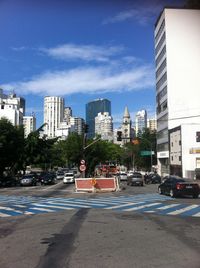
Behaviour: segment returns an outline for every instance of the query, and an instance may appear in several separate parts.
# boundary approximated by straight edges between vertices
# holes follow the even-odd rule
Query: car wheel
[[[169,195],[170,193],[170,195],[172,198],[175,197],[174,191],[171,189]]]
[[[162,191],[160,187],[158,187],[158,192],[161,196],[162,192]]]
[[[199,195],[198,194],[194,194],[193,197],[193,198],[197,199],[195,198],[198,198]]]
[[[143,186],[143,183],[141,183],[141,186]]]

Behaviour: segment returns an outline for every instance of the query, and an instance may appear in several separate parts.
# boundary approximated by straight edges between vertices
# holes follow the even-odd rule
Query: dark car
[[[154,184],[159,183],[160,185],[161,181],[161,176],[156,173],[150,173],[149,175],[150,183]]]
[[[16,178],[14,177],[6,176],[8,177],[4,177],[0,178],[0,187],[8,187],[17,186],[18,182]]]
[[[127,181],[127,185],[132,185],[130,186],[135,185],[143,186],[143,177],[141,173],[139,172],[133,172],[132,174],[128,176]]]
[[[198,198],[198,197],[200,193],[200,189],[199,184],[194,181],[190,179],[185,179],[180,177],[174,176],[168,176],[163,178],[163,182],[158,186],[158,192],[161,194],[169,195],[172,197],[183,196],[187,196],[189,195],[193,197],[194,198]]]
[[[56,182],[56,180],[55,175],[50,173],[47,173],[43,175],[40,179],[40,181],[42,185],[46,185],[55,184]]]
[[[37,184],[38,179],[36,174],[27,174],[23,176],[20,181],[20,185],[23,186],[36,186]]]

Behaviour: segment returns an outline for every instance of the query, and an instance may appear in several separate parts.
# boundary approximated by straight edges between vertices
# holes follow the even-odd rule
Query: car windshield
[[[65,174],[66,177],[70,177],[73,176],[73,173],[69,173]]]

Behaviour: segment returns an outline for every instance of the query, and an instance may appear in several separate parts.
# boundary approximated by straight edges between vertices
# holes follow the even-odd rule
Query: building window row
[[[159,39],[162,33],[165,26],[165,20],[163,20],[159,29],[155,37],[155,40],[156,44]]]
[[[162,98],[167,94],[167,85],[157,94],[156,99],[156,101],[159,103]]]
[[[156,72],[156,78],[160,77],[159,76],[165,68],[166,66],[166,57],[165,59],[160,66]]]
[[[165,41],[166,37],[166,36],[165,32],[164,32],[160,40],[155,49],[155,54],[157,55],[161,47]]]
[[[163,57],[166,53],[166,45],[165,45],[158,56],[156,60],[156,67],[157,67]]]
[[[157,139],[161,139],[166,137],[167,135],[168,137],[168,128],[166,128],[158,132],[157,133]]]
[[[157,109],[157,115],[166,110],[167,108],[167,100],[165,100],[162,104],[158,104]]]
[[[161,124],[167,121],[168,121],[168,114],[166,114],[164,115],[158,119],[157,118],[157,123]]]
[[[164,83],[167,79],[167,73],[166,71],[158,81],[156,84],[156,89],[158,90]]]
[[[168,151],[169,149],[169,147],[168,143],[163,143],[161,144],[157,144],[157,150],[158,152],[163,151]]]

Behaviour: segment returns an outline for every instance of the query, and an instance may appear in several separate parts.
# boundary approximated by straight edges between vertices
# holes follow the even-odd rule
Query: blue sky
[[[85,118],[85,107],[86,103],[98,98],[108,98],[111,102],[112,115],[116,126],[122,121],[125,105],[128,109],[134,122],[136,111],[146,109],[149,117],[153,117],[155,113],[155,74],[154,53],[154,24],[164,6],[178,6],[183,5],[185,1],[159,0],[143,0],[139,1],[129,0],[46,0],[23,0],[0,0],[0,86],[7,93],[14,90],[16,94],[26,99],[26,116],[35,113],[38,127],[43,123],[43,102],[44,96],[61,96],[65,98],[65,106],[71,106],[74,116]]]

